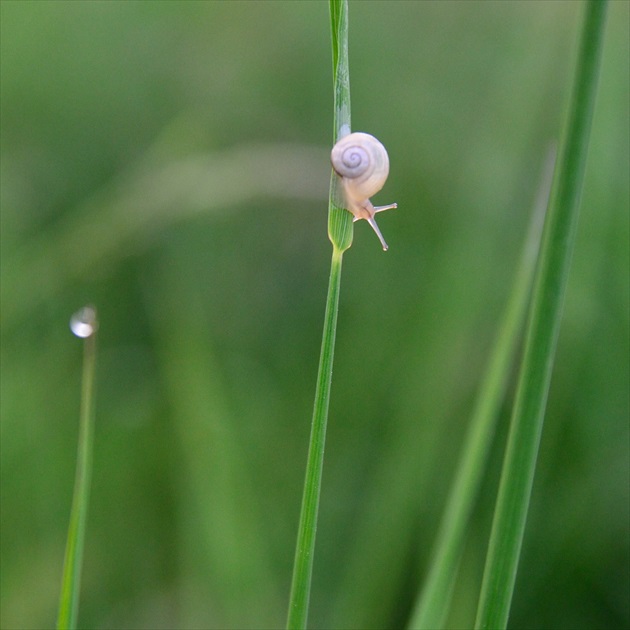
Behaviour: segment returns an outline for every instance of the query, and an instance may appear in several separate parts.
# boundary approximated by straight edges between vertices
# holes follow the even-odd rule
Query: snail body
[[[385,147],[372,135],[360,132],[354,132],[340,139],[334,146],[331,153],[332,167],[340,178],[346,209],[352,213],[355,221],[365,219],[371,226],[377,235],[384,250],[389,249],[376,223],[374,215],[384,210],[396,208],[397,204],[375,207],[370,200],[372,196],[382,189],[388,176],[389,170],[389,159]]]

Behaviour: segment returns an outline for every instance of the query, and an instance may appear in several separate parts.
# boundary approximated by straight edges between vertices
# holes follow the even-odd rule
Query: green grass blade
[[[511,426],[492,528],[475,628],[506,628],[533,480],[545,409],[575,234],[599,70],[607,4],[606,0],[591,0],[586,6],[583,30],[577,59],[575,81],[562,143],[549,213],[546,222],[539,265],[536,277],[523,358]]]
[[[413,629],[436,630],[443,627],[449,608],[451,593],[464,543],[467,525],[478,493],[494,434],[500,406],[504,396],[525,318],[538,255],[544,217],[548,202],[555,160],[555,152],[550,152],[543,174],[514,284],[497,336],[486,373],[478,396],[458,467],[440,526],[433,556],[426,581],[417,602],[409,627]]]
[[[328,221],[328,232],[333,248],[320,358],[305,480],[295,556],[287,625],[288,629],[304,629],[307,623],[313,565],[318,510],[322,475],[325,440],[329,405],[343,253],[352,244],[352,216],[339,203],[338,179],[333,172],[331,179]],[[348,53],[348,13],[347,0],[330,0],[334,94],[334,139],[350,132],[350,99]]]
[[[77,463],[75,482],[64,562],[62,585],[57,623],[58,630],[74,630],[77,626],[78,606],[84,545],[92,468],[93,435],[94,427],[94,388],[96,357],[96,332],[97,328],[96,311],[90,307],[84,307],[71,319],[71,327],[75,335],[84,338],[84,350]]]

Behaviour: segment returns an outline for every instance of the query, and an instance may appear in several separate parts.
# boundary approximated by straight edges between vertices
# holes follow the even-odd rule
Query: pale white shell
[[[389,173],[389,159],[385,147],[372,135],[361,132],[356,132],[348,135],[339,140],[332,149],[331,158],[333,168],[340,178],[346,207],[354,216],[354,220],[364,219],[368,221],[378,236],[385,251],[387,246],[374,219],[374,214],[387,209],[396,208],[396,204],[374,208],[369,198],[383,188]]]

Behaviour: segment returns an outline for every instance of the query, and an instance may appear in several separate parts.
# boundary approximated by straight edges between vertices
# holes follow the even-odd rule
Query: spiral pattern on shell
[[[346,136],[337,142],[332,150],[331,159],[335,172],[344,179],[346,194],[356,201],[368,199],[383,188],[389,172],[389,161],[386,149],[375,137],[366,133],[356,132]]]

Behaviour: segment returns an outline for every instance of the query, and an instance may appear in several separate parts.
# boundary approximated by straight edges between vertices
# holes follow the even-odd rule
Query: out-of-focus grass
[[[330,53],[327,3],[1,3],[2,180],[1,627],[38,629],[54,622],[73,475],[80,358],[67,331],[67,316],[88,300],[99,305],[101,324],[93,489],[82,587],[81,622],[85,627],[282,626],[286,609],[329,257],[326,216],[330,130]],[[313,627],[378,627],[403,625],[423,575],[478,381],[511,280],[542,158],[562,115],[580,6],[576,3],[350,3],[353,126],[379,132],[393,164],[387,190],[395,191],[400,210],[382,217],[391,250],[376,257],[369,227],[358,223],[346,260],[310,619]],[[541,451],[510,623],[515,627],[591,628],[628,626],[628,122],[628,3],[612,2],[579,230]],[[472,526],[449,625],[462,628],[474,615],[504,434],[500,428],[495,461]],[[293,146],[262,179],[254,160],[236,161],[240,146]],[[205,168],[213,185],[198,192]],[[163,173],[178,175],[171,189]]]
[[[541,438],[569,274],[572,260],[600,70],[608,4],[607,0],[590,0],[585,5],[571,92],[559,147],[559,153],[552,194],[550,198],[534,281],[517,387],[493,520],[475,626],[481,629],[506,628],[514,589]]]

